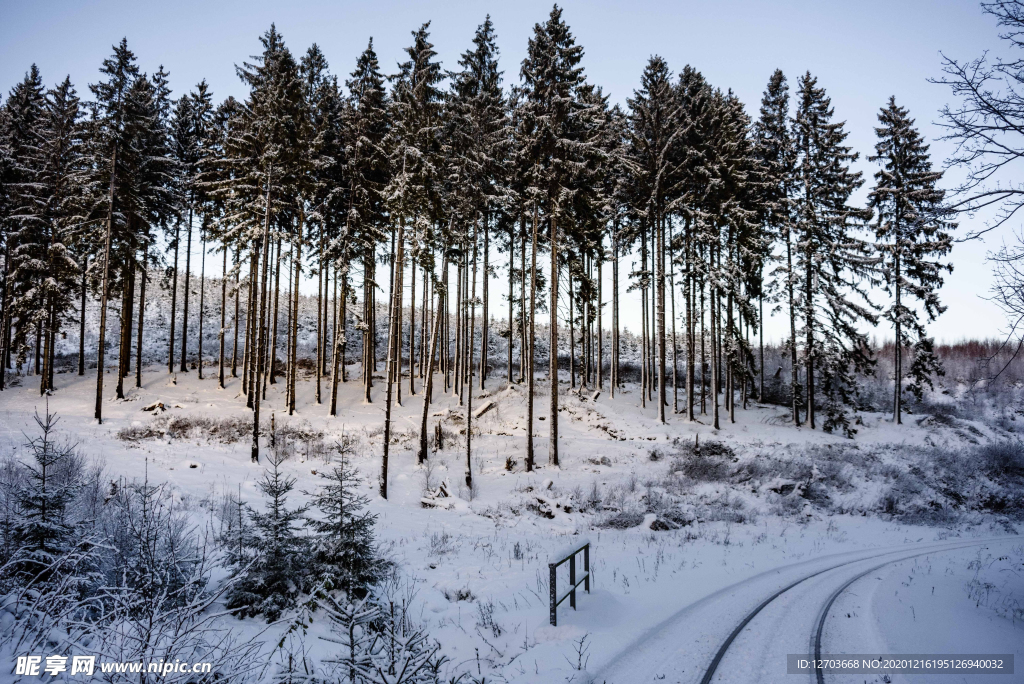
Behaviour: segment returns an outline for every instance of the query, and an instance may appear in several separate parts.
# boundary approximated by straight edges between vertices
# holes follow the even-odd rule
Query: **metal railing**
[[[576,610],[576,590],[582,583],[586,592],[590,593],[590,543],[588,539],[583,539],[549,557],[550,624],[557,627],[557,606],[569,597],[571,607]],[[560,598],[557,592],[556,571],[559,566],[567,562],[569,563],[569,588]],[[578,581],[576,577],[576,556],[582,552],[583,558],[583,575]]]

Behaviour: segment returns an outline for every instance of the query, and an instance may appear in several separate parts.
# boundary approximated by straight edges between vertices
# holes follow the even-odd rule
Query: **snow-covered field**
[[[620,684],[669,677],[666,681],[699,681],[707,660],[743,615],[795,575],[817,565],[954,541],[979,542],[973,548],[904,560],[857,584],[835,604],[834,615],[855,615],[827,633],[830,652],[1012,652],[1024,656],[1024,548],[1019,537],[1022,494],[970,463],[1009,435],[979,422],[913,416],[901,427],[880,414],[864,414],[855,441],[789,425],[784,408],[752,405],[719,431],[672,415],[668,425],[659,424],[653,407],[641,408],[636,387],[617,395],[562,392],[560,469],[547,465],[547,423],[536,422],[537,470],[524,473],[525,389],[494,376],[474,398],[474,408],[494,403],[473,425],[473,491],[465,488],[465,408],[436,388],[429,419],[430,435],[440,420],[446,440],[423,467],[416,464],[421,395],[406,396],[395,414],[387,501],[375,494],[381,454],[383,398],[363,404],[358,381],[340,386],[338,418],[313,401],[313,380],[300,379],[296,415],[283,412],[283,385],[271,385],[261,415],[294,440],[285,472],[297,478],[297,493],[313,489],[337,442],[350,443],[375,515],[380,548],[401,567],[402,584],[391,591],[449,658],[445,681],[466,672],[464,681],[551,682],[597,680]],[[199,382],[194,373],[173,375],[153,365],[124,401],[106,400],[102,426],[91,419],[96,377],[58,374],[48,409],[60,415],[59,429],[79,443],[80,451],[106,468],[104,477],[166,481],[196,518],[218,528],[231,495],[261,505],[255,485],[265,465],[250,463],[248,437],[231,432],[252,416],[234,378],[220,391],[213,376]],[[548,625],[548,555],[585,535],[592,543],[593,591],[559,607],[559,626]],[[33,377],[0,394],[0,454],[28,458],[23,444],[34,429],[33,412],[46,410]],[[287,625],[225,618],[225,624],[248,638],[264,641],[268,659]],[[326,621],[315,619],[305,627],[305,648],[313,660],[330,656]],[[786,653],[763,646],[758,676],[785,681]],[[681,647],[671,671],[658,671],[658,655],[644,651],[660,634]],[[761,634],[784,633],[787,620],[763,614],[747,628]],[[445,481],[453,495],[442,507],[425,508],[420,500]],[[549,388],[539,381],[537,403],[540,410]],[[168,408],[164,414],[142,410],[156,401]],[[805,653],[809,632],[795,641]]]

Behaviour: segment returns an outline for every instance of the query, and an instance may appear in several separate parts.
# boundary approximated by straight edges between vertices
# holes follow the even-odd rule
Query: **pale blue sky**
[[[688,63],[700,70],[714,86],[733,89],[755,117],[764,86],[774,68],[782,68],[794,88],[797,77],[809,69],[830,94],[838,117],[847,121],[851,144],[864,156],[859,165],[869,180],[874,168],[865,159],[873,151],[875,115],[891,94],[914,115],[926,136],[935,138],[937,111],[948,98],[948,90],[925,81],[940,74],[940,50],[958,58],[971,58],[997,46],[995,23],[972,1],[757,2],[740,0],[713,2],[564,2],[564,17],[586,52],[584,62],[588,77],[621,103],[630,95],[650,54],[661,54],[675,72]],[[431,19],[432,38],[443,64],[451,69],[488,12],[495,23],[507,82],[516,80],[533,24],[545,19],[552,5],[546,1],[524,0],[515,3],[447,2],[198,2],[151,3],[108,0],[93,2],[0,0],[0,88],[5,94],[34,61],[49,85],[69,74],[83,96],[112,44],[126,35],[144,70],[151,72],[162,63],[169,72],[176,96],[206,77],[216,98],[245,95],[233,67],[259,50],[258,36],[274,21],[292,50],[301,54],[313,41],[320,45],[335,72],[345,78],[371,35],[385,72],[392,72],[410,38],[410,31]],[[931,328],[939,340],[996,335],[1003,324],[997,310],[984,300],[990,280],[983,256],[1002,238],[994,235],[987,244],[958,245],[952,254],[956,270],[941,293],[950,310]],[[766,325],[771,338],[785,334],[780,320]],[[937,141],[931,150],[938,161],[949,147]]]

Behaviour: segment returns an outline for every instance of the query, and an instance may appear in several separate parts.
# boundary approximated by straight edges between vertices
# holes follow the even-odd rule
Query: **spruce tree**
[[[14,229],[10,235],[16,246],[11,253],[10,293],[12,314],[18,317],[12,342],[19,350],[19,358],[24,358],[29,336],[42,336],[42,343],[36,342],[42,356],[40,394],[52,389],[55,346],[60,328],[71,318],[75,291],[80,269],[72,254],[76,240],[80,194],[75,183],[75,175],[81,167],[81,134],[79,101],[68,78],[46,93],[32,131],[33,143],[22,148],[17,162],[22,181],[13,187],[18,202],[13,215]]]
[[[102,423],[103,386],[105,360],[108,301],[112,287],[112,277],[123,276],[128,256],[122,253],[121,268],[112,273],[111,262],[123,245],[130,230],[125,221],[126,208],[118,196],[124,194],[121,186],[126,168],[125,158],[131,154],[131,124],[136,111],[132,107],[131,89],[140,75],[135,55],[128,47],[126,38],[114,47],[114,54],[105,60],[100,70],[103,80],[89,86],[95,98],[86,151],[88,161],[81,183],[91,205],[87,217],[102,221],[103,229],[90,232],[89,241],[102,268],[100,299],[100,323],[97,366],[97,387],[94,418]]]
[[[251,537],[244,542],[252,560],[247,566],[235,566],[239,574],[226,597],[226,606],[242,616],[263,615],[269,621],[277,620],[284,611],[294,606],[298,598],[309,586],[308,540],[300,534],[299,528],[305,519],[306,507],[288,508],[288,498],[297,480],[282,473],[283,453],[271,453],[268,457],[269,467],[255,484],[266,499],[265,510],[260,512],[250,509]]]
[[[760,219],[769,240],[780,245],[775,265],[770,274],[772,293],[788,318],[790,337],[787,345],[791,362],[790,385],[793,425],[800,426],[799,408],[801,396],[798,374],[796,330],[797,326],[796,294],[799,286],[797,273],[794,267],[795,249],[792,215],[795,152],[789,126],[789,88],[783,72],[777,69],[770,79],[762,99],[759,119],[755,126],[756,149],[760,166]],[[764,373],[762,352],[761,359],[761,393],[763,393]]]
[[[358,493],[363,481],[348,460],[348,450],[339,446],[339,459],[329,471],[320,473],[321,486],[313,495],[312,504],[320,513],[320,517],[307,520],[315,535],[311,543],[311,562],[314,579],[326,592],[339,591],[352,600],[365,597],[370,588],[379,581],[388,564],[378,557],[373,532],[376,516],[364,510],[369,498]]]
[[[660,422],[665,423],[666,389],[666,211],[673,198],[679,147],[678,141],[685,129],[679,125],[680,103],[671,83],[672,76],[665,61],[660,56],[652,56],[641,77],[641,86],[628,101],[629,109],[629,151],[638,215],[648,231],[655,248],[654,259],[657,265],[656,290],[658,361],[657,381],[658,387],[658,417]]]
[[[934,353],[932,340],[928,338],[921,315],[913,300],[920,304],[929,323],[945,310],[937,295],[943,283],[942,272],[952,272],[952,264],[940,261],[952,248],[950,213],[944,202],[945,192],[936,186],[943,174],[932,169],[927,146],[906,109],[897,105],[893,96],[878,115],[876,153],[869,160],[880,164],[881,168],[875,173],[875,185],[870,194],[868,206],[876,212],[875,226],[876,244],[881,260],[880,267],[887,291],[894,299],[881,315],[895,328],[893,419],[898,424],[902,423],[902,392],[909,391],[920,401],[925,386],[932,387],[931,375],[942,374],[941,364]],[[904,388],[904,350],[912,347],[912,360],[909,370],[910,383]]]
[[[7,324],[6,356],[16,355],[16,362],[19,372],[28,359],[31,341],[35,341],[38,349],[43,313],[40,303],[40,284],[31,278],[31,265],[45,247],[45,222],[40,218],[41,202],[46,201],[38,191],[38,177],[41,171],[41,148],[44,135],[45,99],[44,88],[38,68],[33,64],[20,83],[11,90],[6,107],[8,114],[7,144],[11,160],[7,181],[9,208],[7,231],[6,280],[8,304],[6,308]],[[34,372],[39,373],[38,353]]]
[[[536,190],[538,202],[542,203],[550,257],[549,320],[549,460],[552,465],[558,466],[558,298],[560,262],[559,248],[564,241],[565,226],[560,221],[569,219],[578,173],[585,163],[585,146],[578,138],[581,128],[575,120],[583,107],[577,97],[585,81],[582,66],[583,48],[577,44],[562,16],[562,10],[555,4],[546,22],[535,25],[521,69],[524,94],[524,118],[528,119],[529,136],[523,138],[524,152],[531,164],[531,184]]]
[[[74,444],[59,442],[55,433],[58,417],[47,410],[42,418],[37,412],[34,417],[41,434],[28,440],[27,446],[31,449],[34,462],[24,464],[27,477],[18,492],[19,516],[13,529],[22,554],[21,565],[25,574],[34,577],[49,575],[55,569],[53,564],[78,543],[76,537],[80,531],[71,516],[71,506],[84,484],[81,465]]]
[[[834,112],[829,99],[814,77],[808,73],[800,78],[793,132],[796,153],[795,214],[797,253],[795,267],[799,270],[801,290],[798,305],[802,313],[803,352],[805,375],[807,421],[811,428],[815,427],[816,401],[820,400],[825,413],[823,429],[829,432],[839,430],[851,437],[854,433],[847,412],[856,396],[855,372],[868,373],[873,364],[866,334],[862,330],[862,323],[877,323],[876,309],[868,297],[868,287],[874,283],[872,249],[856,232],[870,216],[870,210],[859,209],[848,204],[852,196],[862,183],[861,174],[849,169],[858,156],[845,143],[847,136],[843,123],[833,120]]]

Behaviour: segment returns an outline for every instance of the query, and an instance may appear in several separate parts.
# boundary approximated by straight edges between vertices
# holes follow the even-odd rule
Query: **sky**
[[[947,87],[927,82],[941,74],[941,53],[957,59],[969,59],[999,48],[995,21],[974,2],[939,0],[897,2],[893,0],[760,2],[756,0],[592,2],[562,2],[565,20],[585,52],[583,63],[588,79],[602,86],[614,102],[626,104],[650,55],[662,55],[675,73],[688,64],[700,70],[713,86],[734,91],[756,119],[761,95],[774,68],[782,68],[794,90],[798,76],[809,70],[831,97],[837,119],[846,121],[849,144],[862,155],[855,168],[864,172],[866,185],[856,199],[863,204],[876,167],[866,160],[873,150],[877,112],[892,94],[909,111],[932,146],[933,161],[940,165],[950,151],[937,124],[939,108],[951,99]],[[372,36],[384,72],[394,73],[414,30],[428,20],[438,55],[446,68],[455,69],[459,54],[468,48],[476,27],[490,14],[497,32],[506,87],[516,81],[533,25],[546,19],[552,4],[534,0],[494,3],[457,1],[291,2],[222,2],[179,0],[173,3],[51,0],[44,2],[0,1],[0,92],[6,94],[34,62],[49,85],[69,75],[84,98],[111,46],[125,36],[145,72],[167,68],[176,97],[205,78],[217,99],[247,94],[234,68],[260,49],[258,38],[274,22],[293,52],[301,54],[315,41],[343,81]],[[992,278],[984,257],[1021,227],[1013,224],[979,242],[958,243],[951,254],[954,268],[940,294],[948,309],[929,330],[940,341],[999,336],[1005,327],[1001,313],[987,298]],[[785,322],[778,316],[765,322],[767,339],[787,337]],[[637,329],[639,306],[622,306],[624,325]],[[958,235],[980,225],[981,219],[962,217]],[[946,185],[954,186],[958,172],[950,171]],[[877,328],[879,340],[892,336],[891,331]],[[210,271],[219,267],[219,258],[210,257]]]

